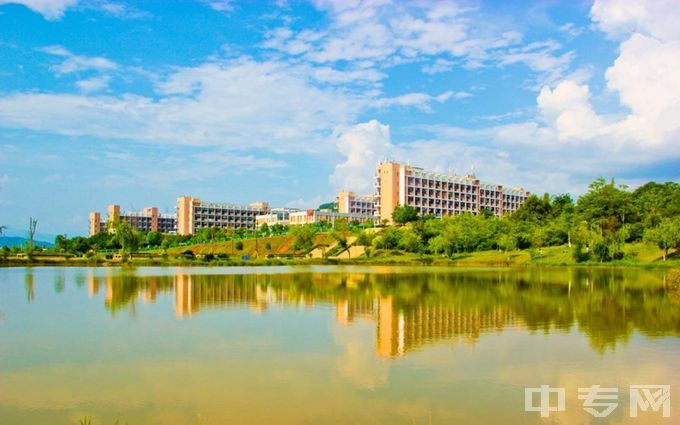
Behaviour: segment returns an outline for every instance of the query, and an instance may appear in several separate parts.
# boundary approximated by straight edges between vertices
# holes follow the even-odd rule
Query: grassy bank
[[[11,257],[4,261],[0,262],[0,266],[251,266],[349,264],[372,265],[416,265],[462,267],[573,266],[608,267],[680,267],[680,255],[676,252],[671,253],[666,261],[662,261],[662,252],[655,247],[644,243],[627,244],[624,248],[625,255],[623,259],[602,263],[594,261],[577,263],[572,257],[571,251],[568,246],[549,247],[536,250],[516,250],[505,252],[497,250],[455,254],[452,259],[441,255],[409,253],[399,250],[372,250],[370,256],[363,255],[352,259],[329,257],[310,258],[306,255],[292,250],[292,238],[288,236],[275,236],[277,237],[244,240],[242,249],[236,250],[230,242],[219,242],[173,248],[164,253],[159,250],[137,253],[125,262],[117,257],[111,258],[101,255],[95,255],[89,258],[83,257],[66,257],[55,255],[35,255],[32,260],[19,257]],[[333,245],[332,239],[327,235],[319,234],[315,240],[316,246],[328,247]],[[191,251],[195,258],[186,258],[183,253]]]

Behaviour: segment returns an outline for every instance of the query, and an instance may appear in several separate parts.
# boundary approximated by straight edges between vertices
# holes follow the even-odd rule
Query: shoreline
[[[578,263],[539,261],[531,262],[493,262],[435,259],[426,258],[420,259],[405,259],[401,261],[392,258],[383,260],[321,259],[303,259],[285,260],[277,259],[222,261],[204,261],[200,260],[182,261],[159,261],[149,260],[121,262],[113,261],[81,261],[77,260],[61,261],[36,261],[12,260],[0,263],[0,268],[43,267],[101,267],[106,268],[167,267],[241,267],[316,266],[322,265],[335,266],[351,265],[356,266],[397,266],[416,267],[483,268],[539,268],[543,267],[558,268],[610,268],[667,269],[680,268],[680,261],[672,260],[664,262],[633,262],[624,260],[619,262],[615,261],[603,263],[588,262]]]

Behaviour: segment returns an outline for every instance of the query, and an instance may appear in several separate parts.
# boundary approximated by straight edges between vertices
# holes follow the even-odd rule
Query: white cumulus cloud
[[[54,56],[62,57],[65,59],[60,64],[52,66],[51,69],[58,74],[68,74],[76,72],[93,70],[98,71],[108,71],[116,69],[118,65],[114,62],[103,57],[92,57],[76,55],[66,49],[62,46],[56,45],[45,47],[39,50]]]
[[[76,86],[82,91],[88,93],[97,91],[107,88],[111,77],[105,76],[101,76],[97,77],[94,77],[77,81]]]
[[[388,125],[383,124],[376,120],[372,120],[345,129],[338,134],[336,140],[337,149],[344,158],[336,167],[330,178],[332,186],[337,189],[353,190],[362,193],[373,193],[372,176],[375,170],[375,166],[381,159],[385,159],[391,152],[393,148],[390,139],[390,129]]]
[[[46,20],[58,20],[62,18],[66,9],[75,6],[78,2],[78,0],[0,0],[0,5],[12,3],[13,4],[19,4],[23,5],[37,13],[41,14]]]

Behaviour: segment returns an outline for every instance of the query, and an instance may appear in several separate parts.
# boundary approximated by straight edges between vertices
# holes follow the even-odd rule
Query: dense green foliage
[[[398,205],[395,209],[392,215],[393,221],[397,224],[402,225],[406,223],[411,222],[418,220],[418,214],[416,208],[412,206],[406,205]]]
[[[598,179],[589,186],[589,191],[574,202],[569,194],[537,196],[532,194],[514,214],[500,218],[486,212],[477,215],[464,214],[436,219],[429,217],[419,217],[415,221],[409,207],[399,206],[393,215],[394,221],[404,226],[388,228],[369,242],[376,249],[397,249],[409,252],[426,253],[437,253],[452,258],[459,253],[496,249],[502,251],[518,249],[529,249],[532,256],[540,256],[543,247],[567,244],[571,246],[574,259],[579,262],[591,260],[603,262],[623,258],[623,243],[645,240],[656,245],[664,251],[664,260],[670,249],[680,249],[680,186],[676,183],[649,183],[631,192],[624,186],[617,186],[615,182]],[[369,244],[367,236],[363,236],[358,243],[365,245]]]

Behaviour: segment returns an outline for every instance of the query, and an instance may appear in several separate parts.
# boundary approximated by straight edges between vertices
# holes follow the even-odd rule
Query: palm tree
[[[5,229],[6,231],[6,226],[2,225],[0,225],[0,235],[2,235],[4,231]]]

